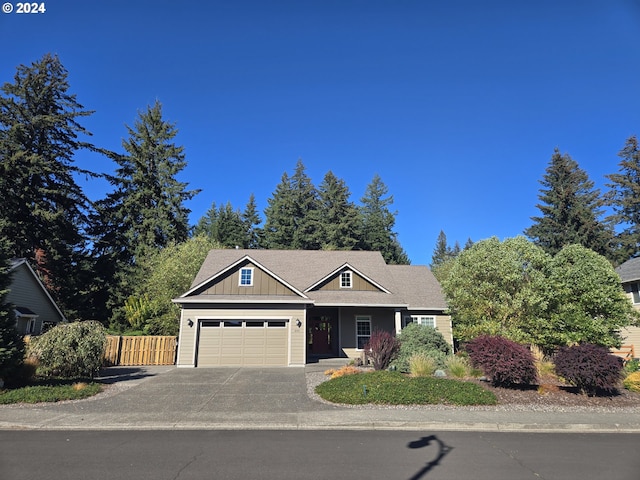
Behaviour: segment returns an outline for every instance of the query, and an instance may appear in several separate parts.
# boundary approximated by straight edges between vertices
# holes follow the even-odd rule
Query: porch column
[[[402,320],[401,311],[396,309],[395,314],[395,327],[396,335],[397,335],[401,332],[402,326]]]

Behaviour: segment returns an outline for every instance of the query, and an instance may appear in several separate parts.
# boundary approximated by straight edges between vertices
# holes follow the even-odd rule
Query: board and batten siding
[[[7,296],[7,302],[17,306],[28,308],[38,315],[37,321],[40,325],[44,322],[59,323],[62,319],[37,280],[33,275],[26,264],[23,263],[12,270],[12,276],[10,290]]]
[[[379,292],[380,289],[359,275],[357,273],[347,269],[340,272],[330,280],[320,286],[317,290],[330,291],[348,290],[355,291],[372,291]],[[351,287],[341,287],[341,272],[351,271],[352,273],[351,277],[352,285]]]
[[[199,293],[209,295],[240,295],[244,294],[253,295],[297,296],[297,294],[277,280],[249,262],[236,269],[220,279]],[[253,286],[240,286],[240,268],[253,268]]]
[[[287,354],[289,366],[305,365],[306,344],[305,339],[306,319],[304,307],[296,308],[244,308],[239,309],[227,308],[208,309],[201,306],[196,308],[183,308],[181,313],[180,330],[177,359],[177,367],[195,367],[197,341],[198,343],[199,322],[206,320],[276,320],[281,319],[287,321],[286,332],[288,339],[289,350]],[[300,328],[296,324],[298,319],[301,323]],[[193,321],[193,326],[188,325],[189,320]]]

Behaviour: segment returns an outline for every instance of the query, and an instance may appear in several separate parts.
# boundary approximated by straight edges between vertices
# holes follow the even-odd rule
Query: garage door
[[[286,366],[288,362],[288,321],[284,320],[200,320],[200,326],[197,356],[197,366]]]

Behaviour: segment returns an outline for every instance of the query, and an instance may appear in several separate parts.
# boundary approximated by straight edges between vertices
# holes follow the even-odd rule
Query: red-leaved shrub
[[[399,341],[389,332],[376,329],[372,332],[368,342],[365,346],[366,355],[371,359],[374,369],[375,370],[383,370],[389,367],[390,364],[398,354],[400,346]]]
[[[527,347],[508,339],[498,336],[483,335],[472,340],[465,346],[474,367],[481,369],[486,376],[490,378],[493,384],[497,386],[510,386],[520,384],[530,384],[536,382],[537,376],[533,355]]]
[[[592,344],[581,344],[573,346],[561,348],[556,355],[554,360],[556,372],[568,382],[579,388],[581,392],[590,395],[596,395],[599,391],[614,392],[621,379],[623,364],[622,359],[610,353],[606,347]]]

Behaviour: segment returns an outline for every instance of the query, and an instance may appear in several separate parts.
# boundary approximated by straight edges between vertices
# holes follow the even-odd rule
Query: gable
[[[298,296],[294,291],[279,280],[265,271],[259,266],[249,260],[247,260],[238,264],[233,268],[214,278],[192,293],[194,295],[259,295],[282,296]],[[250,286],[245,286],[240,284],[240,277],[242,269],[251,269],[252,273],[252,281]]]
[[[39,321],[56,323],[66,320],[36,275],[26,262],[22,261],[12,268],[10,289],[7,298],[7,302],[12,304],[17,307],[25,308],[31,311],[38,316]]]
[[[356,271],[348,267],[344,267],[337,272],[309,290],[310,291],[367,291],[380,292],[383,291]],[[344,273],[350,276],[350,287],[342,287],[343,280],[342,276]]]

